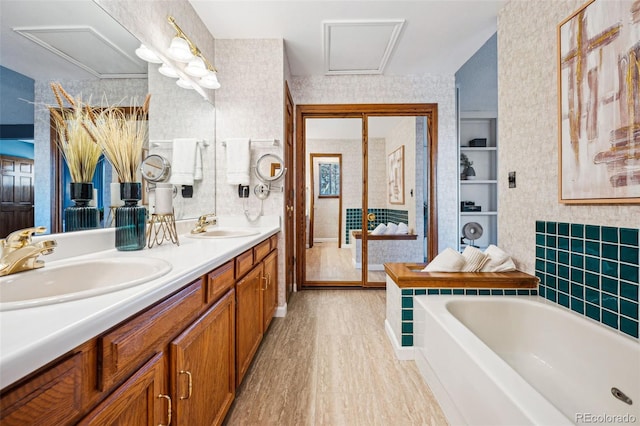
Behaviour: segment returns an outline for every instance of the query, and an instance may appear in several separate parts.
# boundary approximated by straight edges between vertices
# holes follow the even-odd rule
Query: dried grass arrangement
[[[132,107],[129,112],[125,112],[121,107],[113,106],[101,111],[96,120],[90,123],[88,129],[101,147],[105,155],[114,168],[121,183],[138,181],[139,179],[137,175],[142,161],[142,150],[147,139],[148,129],[146,118],[149,106],[150,96],[148,94],[142,107]]]
[[[87,129],[87,123],[95,119],[96,115],[94,110],[88,105],[84,103],[80,97],[73,99],[62,87],[59,83],[51,83],[50,86],[55,96],[59,109],[49,106],[49,110],[56,124],[58,146],[69,168],[72,182],[77,183],[88,183],[92,181],[98,161],[102,153],[102,148]],[[67,101],[70,107],[66,106],[63,99]]]

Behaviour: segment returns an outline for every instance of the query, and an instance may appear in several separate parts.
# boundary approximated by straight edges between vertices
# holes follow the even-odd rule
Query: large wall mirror
[[[50,81],[58,81],[73,96],[80,95],[93,106],[116,104],[123,106],[138,106],[135,102],[142,103],[147,93],[152,93],[152,105],[149,117],[150,140],[162,140],[182,137],[213,138],[213,135],[189,134],[170,134],[169,129],[179,128],[160,110],[156,115],[161,123],[154,128],[154,103],[178,103],[181,97],[199,96],[176,87],[175,82],[159,75],[156,65],[149,65],[135,56],[135,49],[141,44],[133,35],[92,0],[58,1],[35,1],[3,0],[0,18],[0,111],[1,143],[0,156],[3,166],[3,182],[14,182],[13,188],[2,188],[4,194],[12,194],[10,201],[3,199],[0,215],[3,224],[0,234],[0,239],[13,229],[36,225],[47,227],[52,232],[62,232],[60,216],[64,207],[64,168],[50,132],[51,121],[46,106],[57,104],[49,87]],[[202,210],[212,210],[215,206],[215,195],[210,188],[216,188],[213,169],[205,173],[205,180],[196,184],[208,190],[204,207],[199,205],[197,188],[191,200],[177,200],[180,218],[194,217]],[[97,172],[98,204],[106,218],[109,208],[112,177],[111,167],[106,160]],[[171,150],[155,148],[159,153],[171,160]],[[214,157],[204,160],[215,167]],[[5,180],[4,174],[13,173]]]

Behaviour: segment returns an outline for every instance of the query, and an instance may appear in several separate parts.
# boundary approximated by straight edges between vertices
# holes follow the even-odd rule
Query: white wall
[[[386,148],[386,158],[401,146],[404,146],[404,204],[390,204],[387,196],[386,208],[397,210],[407,210],[408,214],[408,228],[416,230],[416,211],[415,196],[419,190],[416,178],[416,117],[404,117],[394,128],[387,139]],[[420,182],[422,177],[421,173]]]
[[[534,273],[535,251],[535,220],[558,221],[636,228],[640,226],[640,205],[566,205],[558,203],[558,173],[557,48],[556,31],[557,25],[585,3],[581,0],[558,1],[540,0],[535,2],[511,1],[500,11],[498,18],[499,144],[499,240],[502,247],[514,256],[520,268],[529,273]],[[517,171],[517,188],[508,189],[507,176],[508,171]]]
[[[251,190],[249,199],[239,199],[237,185],[227,185],[226,174],[227,166],[226,149],[220,143],[229,138],[246,137],[256,139],[276,138],[281,142],[276,147],[263,144],[254,144],[251,153],[251,164],[255,165],[258,158],[265,153],[272,153],[283,157],[284,125],[284,83],[283,76],[287,67],[285,60],[283,39],[251,40],[234,40],[216,39],[215,44],[215,61],[221,86],[216,92],[216,213],[220,215],[242,215],[246,206],[251,216],[256,216],[260,210],[260,202],[253,193],[253,189],[259,182],[252,172],[251,177]],[[273,191],[264,202],[264,214],[283,216],[284,201],[283,192]],[[278,262],[279,306],[283,306],[285,302],[284,261],[284,232],[280,232]],[[275,182],[274,186],[283,186],[285,181]]]
[[[290,86],[295,104],[336,104],[395,103],[438,103],[438,136],[437,181],[439,244],[439,251],[457,246],[457,195],[451,188],[456,188],[458,168],[455,105],[455,81],[453,75],[414,75],[410,76],[327,76],[293,77]]]

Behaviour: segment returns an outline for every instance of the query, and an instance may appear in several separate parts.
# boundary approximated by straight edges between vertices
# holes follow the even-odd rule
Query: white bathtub
[[[416,296],[414,304],[415,359],[422,374],[436,396],[451,425],[528,425],[611,424],[640,424],[640,343],[581,316],[537,297]],[[612,387],[618,388],[633,401],[631,406],[612,396]]]

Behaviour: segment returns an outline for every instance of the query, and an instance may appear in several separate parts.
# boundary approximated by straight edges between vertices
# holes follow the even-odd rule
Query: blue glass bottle
[[[116,229],[115,234],[116,241],[115,243],[117,250],[124,251],[142,250],[145,246],[145,236],[147,213],[146,207],[137,204],[141,197],[141,183],[137,182],[120,183],[121,198],[124,202],[124,206],[116,207],[115,214]]]

